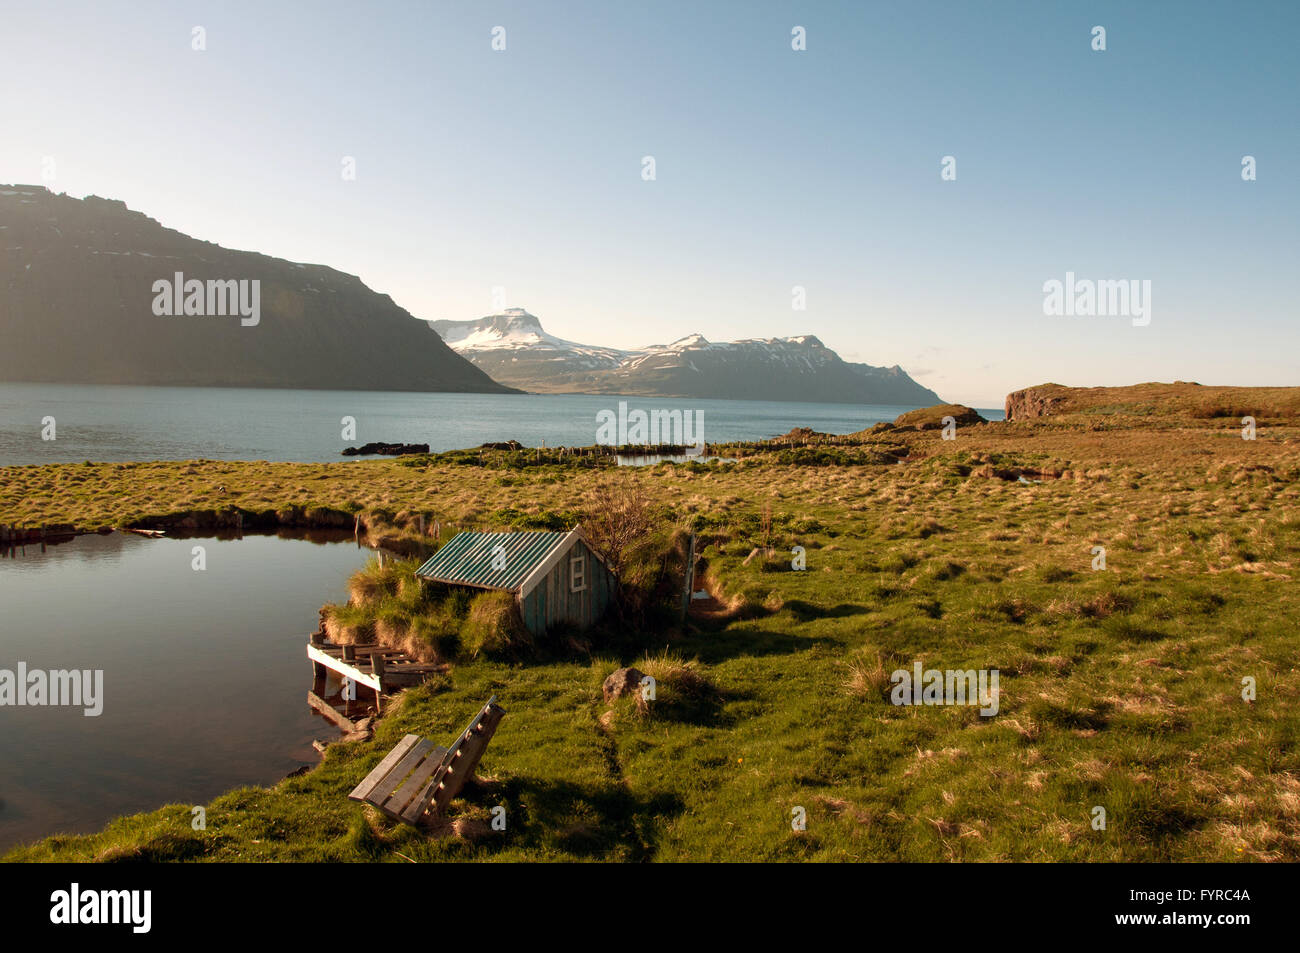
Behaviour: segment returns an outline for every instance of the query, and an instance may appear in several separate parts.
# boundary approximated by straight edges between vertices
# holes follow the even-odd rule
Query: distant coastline
[[[850,434],[896,418],[917,406],[678,398],[637,395],[541,394],[472,394],[324,389],[73,384],[14,382],[0,384],[0,465],[195,459],[337,462],[344,447],[374,442],[429,444],[434,452],[475,447],[488,442],[516,440],[526,446],[588,446],[597,443],[598,413],[617,409],[621,399],[636,408],[702,411],[704,439],[708,442],[769,439],[801,426],[823,433]],[[41,422],[48,415],[56,420],[56,440],[42,440]],[[347,431],[344,418],[355,420],[355,432]],[[1002,412],[990,409],[983,416],[999,419]]]

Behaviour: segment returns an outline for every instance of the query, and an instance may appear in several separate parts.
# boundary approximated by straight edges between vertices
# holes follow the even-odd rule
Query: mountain
[[[616,368],[631,353],[611,348],[586,346],[558,338],[544,331],[538,319],[522,309],[508,309],[502,313],[471,321],[431,320],[430,325],[451,348],[462,354],[473,354],[481,359],[474,362],[482,367],[493,364],[492,355],[497,354],[503,367],[522,361],[528,366],[545,367],[559,361],[565,362],[565,370],[573,372]]]
[[[937,394],[914,381],[898,366],[888,368],[845,362],[813,335],[715,343],[696,333],[669,344],[626,350],[578,344],[548,334],[534,315],[519,307],[472,321],[433,321],[429,323],[452,348],[499,381],[528,391],[627,394],[631,395],[913,405],[925,406],[943,403]]]
[[[357,278],[320,265],[298,264],[250,252],[232,250],[187,236],[117,202],[93,196],[80,200],[31,185],[0,186],[0,380],[169,385],[198,385],[510,393],[448,347],[429,327]],[[178,274],[182,288],[166,292]]]

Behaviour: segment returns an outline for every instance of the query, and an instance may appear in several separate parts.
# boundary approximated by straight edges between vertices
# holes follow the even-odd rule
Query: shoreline
[[[848,445],[761,448],[733,464],[591,468],[506,450],[323,464],[241,462],[69,465],[4,469],[0,523],[39,522],[93,532],[110,524],[185,530],[243,527],[355,529],[416,547],[435,521],[442,526],[541,526],[570,519],[603,481],[625,482],[695,528],[714,588],[765,610],[726,619],[693,618],[677,635],[650,629],[636,640],[520,666],[488,658],[458,664],[439,682],[411,691],[375,725],[374,740],[331,744],[319,766],[267,788],[236,789],[209,802],[209,833],[188,832],[188,806],[163,806],[77,838],[58,835],[7,852],[4,859],[325,860],[387,858],[394,849],[418,859],[630,859],[628,854],[663,859],[753,859],[772,849],[751,817],[726,847],[705,834],[726,818],[749,818],[756,805],[806,800],[810,823],[858,859],[937,860],[958,849],[967,860],[1072,855],[1053,831],[1071,831],[1072,844],[1092,844],[1066,792],[1081,785],[1098,802],[1122,795],[1176,806],[1196,823],[1156,839],[1096,842],[1092,859],[1300,859],[1288,815],[1271,806],[1300,768],[1275,760],[1277,732],[1292,732],[1298,713],[1282,680],[1300,600],[1287,584],[1300,564],[1300,466],[1296,423],[1262,423],[1256,440],[1243,440],[1235,419],[1051,417],[964,426],[948,441],[938,431],[883,428]],[[491,693],[512,713],[485,759],[489,787],[458,803],[456,818],[480,819],[499,799],[514,816],[534,817],[508,841],[448,834],[415,841],[347,801],[345,794],[405,731],[450,733]],[[874,665],[907,667],[920,653],[930,662],[1002,669],[1003,702],[997,717],[965,722],[928,709],[894,710],[876,695]],[[663,647],[696,664],[721,693],[714,701],[673,703],[648,717],[600,701],[601,680]],[[1152,746],[1173,763],[1197,749],[1199,782],[1244,791],[1269,821],[1248,834],[1233,802],[1207,802],[1159,761],[1137,787],[1131,773]],[[791,730],[815,753],[853,740],[842,777],[819,779],[819,802],[801,780],[812,768],[779,755]],[[1023,831],[971,779],[996,768],[1047,822]],[[920,797],[934,815],[948,817],[941,790],[972,806],[949,822],[980,832],[962,839],[916,822],[899,806]],[[675,780],[671,768],[699,745],[709,798]],[[557,840],[593,798],[613,798],[596,832]],[[1233,699],[1246,669],[1258,677],[1267,723]],[[1037,777],[1025,751],[1036,750],[1065,784]],[[781,556],[796,545],[806,548],[807,572],[792,572]],[[984,752],[917,760],[912,736],[924,729],[921,751]],[[857,815],[890,832],[885,840],[863,839]],[[277,840],[253,835],[273,820],[288,832]],[[1091,565],[1098,544],[1109,552],[1106,572]],[[1223,738],[1240,742],[1225,761]],[[196,506],[219,487],[222,501]]]

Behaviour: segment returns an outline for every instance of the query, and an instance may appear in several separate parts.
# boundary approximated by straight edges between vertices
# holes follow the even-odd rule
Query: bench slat
[[[392,818],[416,825],[427,810],[440,813],[459,792],[473,774],[505,711],[496,705],[495,694],[474,717],[448,749],[413,734],[406,735],[348,796],[352,799],[370,803]]]
[[[386,811],[404,817],[407,809],[412,807],[413,799],[418,800],[418,796],[429,777],[439,770],[447,749],[441,746],[434,746],[427,753],[426,757],[409,775],[385,802],[381,808]]]
[[[426,739],[420,739],[374,788],[366,799],[370,803],[382,808],[389,797],[407,775],[424,757],[429,750],[434,747],[434,743]]]
[[[407,734],[356,787],[349,795],[350,799],[361,801],[366,800],[377,784],[385,778],[394,765],[420,740],[418,736],[413,734]]]
[[[426,809],[432,809],[435,814],[441,812],[463,787],[477,765],[505,710],[495,705],[494,695],[458,737],[444,756],[438,770],[402,815],[402,820],[414,824]]]
[[[479,730],[472,729],[462,736],[464,742],[459,749],[457,758],[449,764],[433,796],[432,807],[435,813],[440,812],[454,799],[474,773],[503,715],[503,710],[493,705],[485,711],[482,719],[476,726]]]

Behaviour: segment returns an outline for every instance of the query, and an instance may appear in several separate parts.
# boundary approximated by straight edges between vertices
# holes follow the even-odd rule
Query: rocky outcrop
[[[941,404],[923,408],[904,413],[895,419],[894,427],[900,429],[930,430],[944,427],[945,418],[952,417],[958,427],[988,422],[977,411],[964,405],[952,404]]]
[[[1083,415],[1093,418],[1177,418],[1203,426],[1225,418],[1238,421],[1247,416],[1260,419],[1289,420],[1300,418],[1300,387],[1247,387],[1199,384],[1194,382],[1175,381],[1170,383],[1152,382],[1123,386],[1071,387],[1049,383],[1019,390],[1008,395],[1005,406],[1007,420],[1027,420],[1050,416]]]
[[[431,451],[429,444],[393,444],[377,442],[364,444],[360,447],[347,447],[341,451],[344,456],[382,455],[395,456],[409,454],[427,454]]]
[[[771,439],[773,443],[782,444],[804,444],[822,442],[832,439],[833,435],[812,430],[810,427],[793,427],[788,433]]]
[[[1051,416],[1062,400],[1061,394],[1056,392],[1061,385],[1043,385],[1015,391],[1008,395],[1005,402],[1005,416],[1008,421],[1023,420],[1040,417]]]

